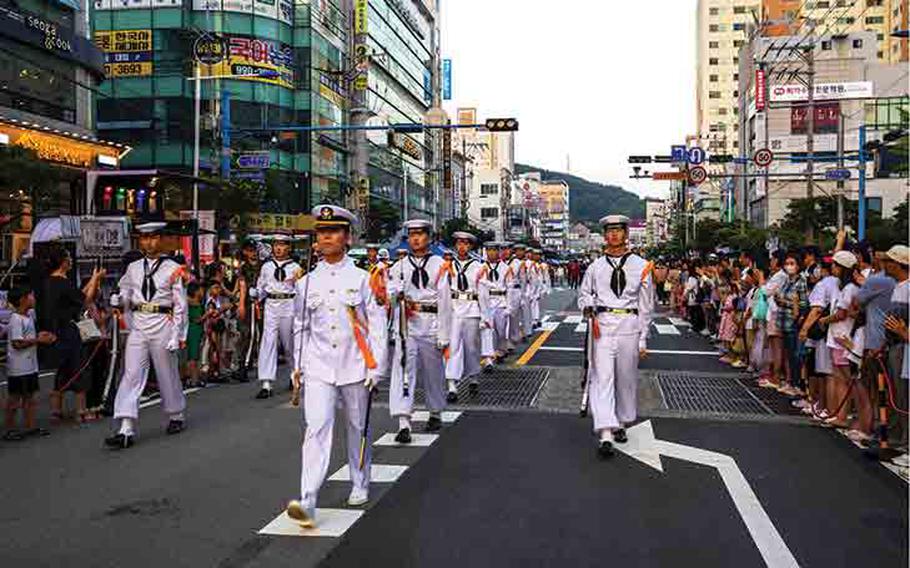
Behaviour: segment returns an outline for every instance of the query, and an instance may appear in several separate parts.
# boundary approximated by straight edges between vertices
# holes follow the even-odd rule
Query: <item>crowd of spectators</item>
[[[836,248],[826,255],[813,246],[771,254],[766,263],[747,253],[705,256],[669,263],[658,281],[660,298],[689,323],[694,331],[716,343],[722,362],[751,374],[760,387],[773,389],[792,399],[792,406],[822,426],[842,429],[857,445],[889,449],[895,464],[907,467],[907,389],[910,366],[908,359],[908,309],[910,249],[900,244],[878,253],[865,245],[845,246],[843,234],[839,234]]]

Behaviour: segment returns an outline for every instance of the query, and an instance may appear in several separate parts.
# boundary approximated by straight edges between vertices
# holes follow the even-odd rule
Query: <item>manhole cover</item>
[[[771,415],[775,412],[747,388],[736,378],[713,376],[703,376],[686,373],[658,373],[657,380],[667,409],[671,410],[714,413],[728,415],[736,414]]]
[[[449,406],[486,407],[499,407],[510,408],[529,407],[549,375],[549,371],[545,369],[509,369],[496,369],[491,372],[482,373],[477,377],[478,387],[476,394],[470,394],[468,381],[462,381],[459,385],[458,390],[459,398],[457,403]],[[386,380],[380,386],[379,400],[388,401],[389,384]],[[425,402],[423,389],[419,386],[415,393],[415,402],[421,404]]]

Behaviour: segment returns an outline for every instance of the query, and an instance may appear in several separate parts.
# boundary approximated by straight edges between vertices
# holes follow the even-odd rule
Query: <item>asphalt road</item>
[[[551,331],[521,367],[512,367],[531,345],[530,340],[506,363],[511,371],[543,371],[546,377],[529,407],[462,407],[428,447],[374,447],[374,478],[393,470],[397,479],[372,483],[370,504],[360,508],[347,507],[348,482],[328,481],[319,497],[320,519],[339,536],[305,536],[292,525],[293,537],[257,533],[269,525],[273,531],[287,500],[297,495],[300,467],[301,414],[283,396],[256,402],[254,384],[211,387],[189,394],[188,430],[178,436],[165,436],[158,405],[142,410],[140,443],[127,452],[110,452],[101,448],[110,424],[57,427],[50,437],[0,445],[0,566],[365,566],[501,566],[514,565],[743,566],[782,565],[767,562],[756,542],[775,532],[798,566],[907,566],[907,483],[860,454],[842,436],[771,414],[766,421],[735,414],[696,419],[672,417],[661,392],[640,401],[657,442],[635,436],[632,455],[620,454],[606,462],[596,459],[589,421],[576,416],[582,333],[567,318],[577,314],[571,292],[557,291],[544,305]],[[654,353],[643,365],[643,390],[660,391],[650,379],[658,373],[687,372],[737,381],[737,374],[717,362],[710,344],[669,320],[658,320],[666,333],[653,333],[652,350],[690,353]],[[701,454],[684,446],[731,456],[773,529],[750,530],[759,513],[740,514],[741,486],[713,466],[692,462]],[[396,429],[381,398],[373,409],[372,442]],[[336,428],[330,476],[344,466],[343,429]],[[678,455],[660,457],[663,473],[641,460],[657,447]],[[505,374],[492,373],[486,380],[506,384]]]

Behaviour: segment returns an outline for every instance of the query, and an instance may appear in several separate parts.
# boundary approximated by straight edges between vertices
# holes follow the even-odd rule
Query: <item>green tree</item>
[[[363,227],[363,236],[369,242],[386,242],[394,236],[398,228],[400,219],[400,213],[398,208],[386,201],[378,199],[371,199],[369,211],[368,215]]]
[[[495,232],[493,231],[480,229],[474,225],[466,218],[459,217],[451,219],[445,223],[440,231],[439,238],[445,243],[452,246],[454,243],[452,236],[453,232],[464,231],[475,235],[480,243],[495,240]]]
[[[22,192],[22,196],[33,204],[33,212],[37,214],[57,210],[63,201],[60,188],[62,183],[72,181],[73,175],[40,159],[35,151],[18,146],[0,146],[0,190],[6,195]],[[14,215],[18,213],[21,206],[21,198],[16,197],[8,207],[17,209],[8,211]]]

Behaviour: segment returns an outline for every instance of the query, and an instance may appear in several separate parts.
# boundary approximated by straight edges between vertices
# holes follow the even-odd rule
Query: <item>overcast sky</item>
[[[572,173],[593,181],[615,184],[644,196],[665,196],[668,182],[629,179],[628,154],[669,154],[670,144],[679,143],[695,129],[695,0],[441,0],[442,56],[453,60],[453,99],[445,104],[452,118],[456,107],[477,107],[479,118],[517,116],[521,125],[516,140],[516,161],[565,172],[568,154]]]

